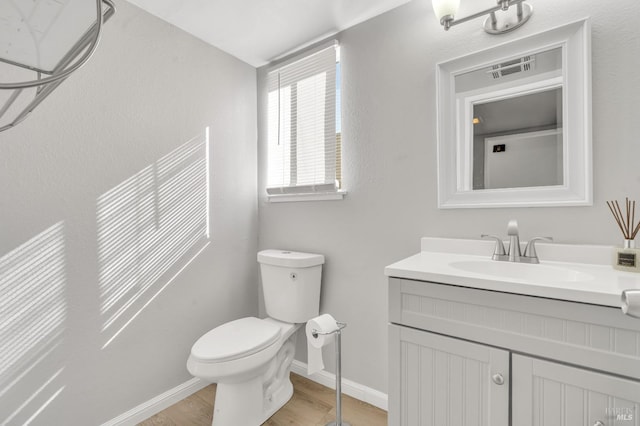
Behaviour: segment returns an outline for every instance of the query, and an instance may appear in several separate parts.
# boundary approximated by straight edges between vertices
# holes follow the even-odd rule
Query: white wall
[[[343,73],[343,102],[342,131],[345,187],[349,193],[343,201],[270,204],[265,198],[266,142],[264,67],[258,72],[259,168],[259,248],[285,248],[326,254],[321,310],[349,324],[343,335],[343,376],[386,393],[387,385],[387,281],[383,273],[384,266],[419,251],[419,237],[424,236],[478,238],[481,233],[505,234],[507,220],[518,218],[523,239],[541,235],[551,235],[560,243],[619,244],[621,237],[605,205],[606,200],[629,196],[640,200],[640,121],[637,117],[640,82],[639,30],[640,8],[635,0],[624,0],[614,5],[596,0],[534,0],[535,14],[526,26],[509,35],[493,36],[484,33],[481,20],[462,24],[446,32],[437,24],[428,0],[414,0],[408,4],[339,34]],[[593,27],[593,101],[594,207],[565,208],[438,210],[436,195],[436,106],[435,69],[437,63],[503,42],[576,20],[591,15]],[[488,0],[481,2],[463,1],[460,17],[495,3]],[[297,357],[304,361],[305,351],[301,346]],[[331,365],[332,349],[327,353]]]
[[[101,45],[89,63],[60,86],[22,125],[0,134],[0,299],[0,334],[15,343],[0,342],[0,424],[22,424],[34,415],[33,425],[97,425],[192,378],[185,365],[191,346],[203,332],[230,319],[258,314],[256,164],[256,69],[194,38],[123,1],[117,1],[118,12],[106,25]],[[176,161],[176,149],[206,128],[210,125],[211,240],[198,257],[187,263],[207,243],[201,240],[179,259],[164,258],[155,265],[164,272],[118,321],[119,334],[103,349],[116,330],[102,331],[105,320],[101,295],[105,264],[99,253],[102,247],[118,238],[140,246],[148,236],[139,235],[142,210],[152,213],[159,231],[171,221],[167,211],[181,204],[163,205],[168,196],[155,186],[154,200],[127,219],[124,215],[109,241],[101,240],[99,212],[106,193],[126,181],[136,196],[149,166],[158,168],[163,156]],[[138,251],[140,258],[128,259],[129,277],[136,276],[136,264],[173,243],[166,237]],[[188,196],[202,187],[202,180],[181,186],[180,195]],[[184,270],[170,283],[171,276],[184,266]]]

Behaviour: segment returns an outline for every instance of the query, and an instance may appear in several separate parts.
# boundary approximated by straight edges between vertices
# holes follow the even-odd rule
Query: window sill
[[[295,202],[317,201],[342,200],[348,192],[345,191],[336,191],[338,192],[315,193],[289,194],[267,195],[268,202],[272,203]]]

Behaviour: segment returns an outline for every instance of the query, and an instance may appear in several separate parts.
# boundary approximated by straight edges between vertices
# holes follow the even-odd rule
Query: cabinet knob
[[[598,420],[594,423],[594,425],[592,426],[605,426],[605,425],[602,421]]]
[[[492,377],[493,382],[498,385],[503,385],[504,383],[504,377],[499,373],[495,374]],[[605,426],[603,425],[593,425],[596,426]]]

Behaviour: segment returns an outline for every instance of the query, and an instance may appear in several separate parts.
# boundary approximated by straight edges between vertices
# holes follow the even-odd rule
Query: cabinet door
[[[640,426],[640,382],[538,359],[514,354],[512,358],[513,418],[513,426]]]
[[[389,426],[508,426],[509,408],[509,355],[507,351],[401,326],[389,325],[390,343]]]

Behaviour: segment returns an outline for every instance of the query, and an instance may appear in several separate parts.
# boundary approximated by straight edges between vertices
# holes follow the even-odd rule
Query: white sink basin
[[[510,279],[541,282],[573,282],[588,281],[594,278],[590,275],[583,272],[567,268],[538,264],[531,264],[501,261],[485,260],[470,260],[466,261],[455,261],[450,263],[451,267],[462,271],[475,273]]]
[[[538,251],[542,264],[530,264],[491,260],[491,256],[495,243],[491,241],[426,237],[421,240],[421,252],[385,267],[385,274],[390,277],[415,281],[423,281],[456,286],[584,303],[620,308],[621,304],[621,294],[624,290],[635,289],[640,290],[640,274],[636,273],[619,271],[611,267],[611,257],[613,248],[609,246],[555,244],[541,244]]]

